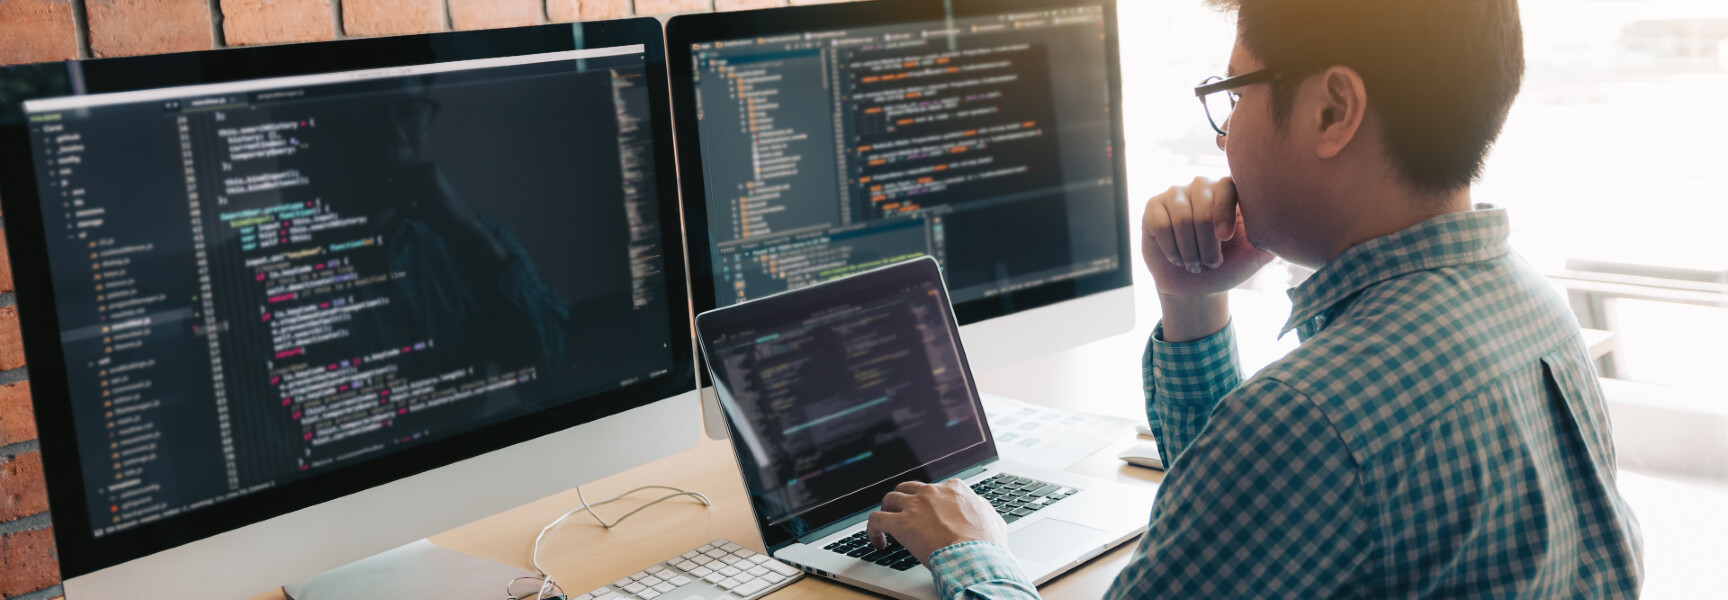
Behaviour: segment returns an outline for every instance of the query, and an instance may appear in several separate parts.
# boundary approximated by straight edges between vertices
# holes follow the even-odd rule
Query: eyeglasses
[[[548,577],[534,576],[524,576],[511,581],[508,586],[506,600],[563,600],[569,597],[558,585]]]
[[[1240,97],[1234,90],[1251,85],[1279,80],[1285,75],[1283,70],[1263,69],[1248,74],[1227,78],[1217,76],[1209,77],[1195,88],[1195,92],[1208,116],[1210,123],[1219,136],[1227,136],[1230,118]]]

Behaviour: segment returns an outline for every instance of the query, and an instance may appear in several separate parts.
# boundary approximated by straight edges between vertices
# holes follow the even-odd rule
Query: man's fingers
[[[1208,268],[1216,268],[1222,265],[1221,249],[1215,232],[1216,228],[1212,221],[1213,209],[1215,204],[1214,191],[1211,183],[1203,179],[1197,179],[1191,188],[1189,196],[1192,204],[1192,213],[1194,217],[1193,234],[1199,253],[1201,263]]]
[[[1201,255],[1193,233],[1194,217],[1191,199],[1186,191],[1179,189],[1169,204],[1168,209],[1171,225],[1171,230],[1181,257],[1179,265],[1194,273],[1200,273]]]
[[[1213,186],[1214,193],[1213,222],[1215,237],[1219,242],[1228,241],[1234,237],[1238,218],[1238,199],[1237,190],[1232,178],[1224,177]]]
[[[898,484],[894,490],[896,492],[909,495],[914,494],[928,485],[924,483],[916,481],[908,481]]]
[[[898,492],[887,492],[881,504],[881,510],[885,512],[898,512],[904,509],[912,498],[909,494]]]
[[[1181,266],[1180,254],[1173,237],[1170,218],[1164,205],[1155,199],[1147,204],[1143,221],[1143,236],[1156,245],[1167,260],[1173,265]]]
[[[867,521],[867,538],[874,548],[881,549],[887,546],[886,537],[898,522],[900,514],[877,511],[870,514]]]

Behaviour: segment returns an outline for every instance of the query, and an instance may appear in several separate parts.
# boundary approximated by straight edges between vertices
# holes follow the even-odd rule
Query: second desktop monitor
[[[702,205],[691,211],[692,183],[685,183],[693,266],[713,287],[711,300],[697,284],[697,305],[726,306],[928,253],[942,263],[955,305],[994,304],[993,314],[960,315],[966,322],[1126,285],[1129,280],[1119,139],[1104,6],[1076,4],[1056,10],[965,10],[935,15],[907,3],[883,3],[868,12],[852,5],[762,12],[756,17],[707,17],[729,22],[686,37],[672,32],[673,75],[681,124],[696,121]],[[1016,295],[1028,298],[1015,307],[1005,300]]]

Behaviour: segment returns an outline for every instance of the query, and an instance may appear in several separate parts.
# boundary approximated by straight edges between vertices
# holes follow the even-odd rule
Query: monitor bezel
[[[957,304],[953,307],[961,326],[1131,286],[1134,261],[1128,233],[1127,187],[1116,0],[950,0],[942,3],[925,0],[877,0],[870,2],[815,5],[734,12],[680,15],[671,19],[667,27],[668,55],[681,176],[680,180],[689,257],[692,306],[697,314],[717,307],[705,184],[693,78],[694,66],[690,50],[693,44],[812,31],[870,27],[1028,11],[1103,5],[1105,16],[1105,39],[1112,137],[1117,220],[1121,225],[1117,251],[1120,269]],[[706,372],[697,372],[707,386]]]
[[[0,156],[29,157],[30,144],[21,102],[30,99],[148,89],[632,45],[645,46],[660,218],[672,364],[668,373],[573,402],[425,444],[409,452],[397,453],[98,538],[92,534],[68,394],[67,375],[46,251],[47,245],[33,163],[0,165],[0,202],[3,206],[23,344],[26,350],[46,482],[62,578],[69,579],[432,470],[694,390],[692,335],[664,48],[662,23],[653,17],[611,21],[552,25],[469,32],[454,32],[151,56],[22,65],[0,71]]]
[[[924,256],[849,276],[702,313],[697,316],[698,341],[703,356],[711,356],[717,336],[753,329],[769,323],[783,323],[833,303],[888,296],[910,284],[935,283],[942,302],[952,307],[943,275],[934,258]],[[776,524],[752,501],[751,508],[766,549],[772,552],[793,543],[803,536],[866,511],[873,510],[885,495],[904,481],[939,482],[970,469],[996,461],[999,457],[993,433],[985,419],[986,414],[959,331],[958,323],[951,311],[945,321],[953,340],[983,440],[949,455],[904,471],[894,478],[874,483],[797,514],[795,519]],[[740,447],[744,443],[737,433],[738,424],[732,417],[732,409],[724,410],[734,452],[741,456],[749,450]],[[758,493],[753,478],[742,477],[751,497]],[[792,526],[795,521],[810,524],[805,530]],[[708,373],[713,376],[711,360]]]

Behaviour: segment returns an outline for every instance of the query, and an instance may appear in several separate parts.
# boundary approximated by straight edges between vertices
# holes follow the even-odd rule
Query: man
[[[1508,250],[1505,211],[1471,208],[1470,187],[1520,85],[1524,65],[1516,0],[1209,0],[1237,13],[1238,33],[1227,80],[1201,89],[1234,177],[1173,188],[1147,202],[1142,255],[1157,284],[1164,315],[1144,357],[1148,415],[1168,470],[1143,539],[1109,597],[1432,597],[1605,598],[1637,595],[1641,579],[1641,543],[1635,518],[1617,492],[1614,456],[1599,385],[1569,308],[1537,273]],[[954,480],[937,485],[903,483],[869,519],[872,541],[890,535],[931,568],[942,597],[1032,598],[1037,593],[1005,549],[1005,525],[985,502]],[[1290,294],[1301,347],[1244,382],[1238,370],[1226,294],[1275,255],[1319,270]]]

